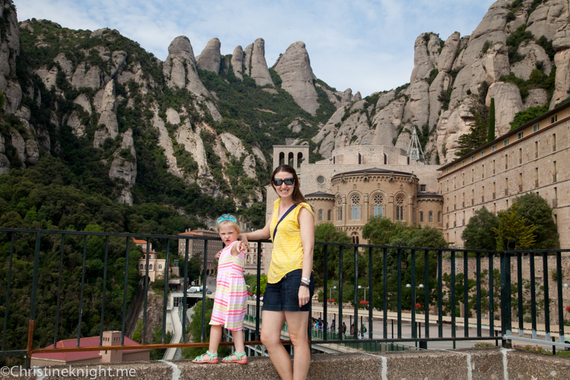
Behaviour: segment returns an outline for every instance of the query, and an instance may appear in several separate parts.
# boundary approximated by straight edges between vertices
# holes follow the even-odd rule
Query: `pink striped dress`
[[[246,310],[245,303],[247,299],[247,292],[243,272],[244,265],[245,261],[244,252],[240,252],[237,256],[231,256],[231,250],[236,241],[223,249],[219,260],[217,273],[216,292],[210,325],[224,325],[227,330],[241,330],[243,327],[243,322]]]

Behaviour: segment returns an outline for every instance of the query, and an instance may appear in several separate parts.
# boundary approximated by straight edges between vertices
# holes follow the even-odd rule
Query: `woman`
[[[270,238],[273,242],[272,256],[268,274],[268,282],[263,300],[261,340],[268,352],[274,366],[282,379],[306,379],[310,363],[310,348],[308,342],[309,305],[314,289],[314,279],[312,275],[314,240],[314,214],[312,208],[305,200],[299,188],[299,180],[294,168],[288,165],[281,165],[274,170],[271,177],[271,183],[279,198],[275,201],[272,215],[263,229],[242,234],[241,238],[245,248],[248,249],[248,240],[265,240]],[[286,320],[289,334],[294,347],[294,360],[292,366],[289,355],[281,342],[281,330]]]

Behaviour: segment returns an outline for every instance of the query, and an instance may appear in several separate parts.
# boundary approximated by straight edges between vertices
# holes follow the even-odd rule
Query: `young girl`
[[[235,353],[222,359],[223,363],[230,363],[247,364],[247,357],[245,351],[243,333],[243,324],[246,308],[247,293],[243,274],[244,260],[244,251],[239,252],[237,239],[241,231],[235,217],[229,214],[225,214],[217,219],[217,230],[226,247],[221,252],[219,259],[215,299],[210,323],[211,327],[209,347],[206,353],[195,358],[192,362],[202,364],[213,364],[218,363],[217,351],[222,335],[222,325],[231,331],[235,347]]]

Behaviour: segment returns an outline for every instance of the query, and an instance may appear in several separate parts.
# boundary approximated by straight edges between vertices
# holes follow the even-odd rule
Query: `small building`
[[[142,276],[146,276],[147,255],[148,255],[148,273],[149,281],[153,282],[157,279],[164,278],[164,272],[166,265],[166,260],[157,258],[157,252],[152,249],[152,244],[144,240],[133,239],[134,244],[142,248],[143,254],[139,261],[139,272]],[[179,276],[179,268],[177,262],[169,268],[169,277],[172,275]],[[147,253],[147,248],[150,248],[149,252]]]
[[[96,364],[141,361],[150,361],[150,349],[132,349],[130,350],[112,350],[90,351],[70,352],[48,353],[36,353],[31,355],[31,366],[44,367],[64,365]],[[102,346],[119,346],[121,343],[121,331],[105,331],[103,334]],[[79,347],[98,347],[100,342],[98,335],[97,337],[91,337],[81,338],[79,342]],[[77,339],[69,339],[56,342],[58,348],[73,348],[77,347]],[[125,336],[124,341],[124,346],[136,346],[141,344]],[[53,344],[44,348],[46,349],[54,348]]]
[[[362,229],[372,216],[381,216],[413,225],[429,226],[440,230],[444,227],[442,218],[444,197],[438,193],[438,178],[441,174],[439,166],[426,164],[415,131],[413,131],[407,152],[402,148],[375,145],[341,146],[332,151],[331,157],[314,163],[308,163],[309,146],[274,146],[273,167],[286,163],[294,167],[299,177],[301,191],[310,205],[315,209],[315,224],[332,223],[338,231],[345,231],[351,238],[353,243],[366,243],[362,236]],[[278,197],[270,184],[267,188],[266,218],[269,218],[273,210],[273,201]]]

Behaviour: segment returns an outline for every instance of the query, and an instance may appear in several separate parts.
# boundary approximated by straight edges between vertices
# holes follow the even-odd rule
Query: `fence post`
[[[510,336],[512,331],[511,314],[511,275],[510,254],[504,251],[500,251],[500,265],[501,269],[500,273],[501,291],[501,331],[503,338],[502,346],[505,348],[511,348],[512,344],[510,339],[505,339],[504,336]]]

